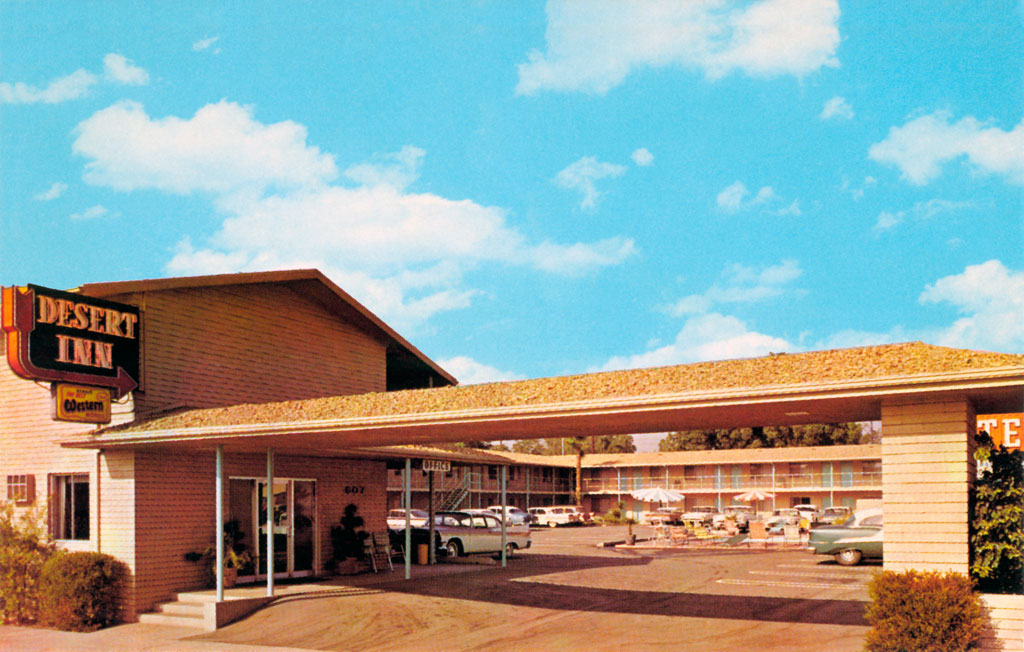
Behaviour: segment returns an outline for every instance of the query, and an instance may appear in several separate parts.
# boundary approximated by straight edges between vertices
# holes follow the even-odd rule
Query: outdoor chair
[[[748,546],[753,543],[759,543],[767,547],[769,540],[766,525],[760,521],[756,521],[749,524],[748,534],[747,543],[748,541]]]
[[[798,546],[802,545],[802,538],[801,531],[798,525],[787,525],[783,527],[784,537],[784,544],[788,546]]]
[[[671,527],[668,531],[668,539],[670,545],[685,545],[690,538],[690,532],[684,527]]]

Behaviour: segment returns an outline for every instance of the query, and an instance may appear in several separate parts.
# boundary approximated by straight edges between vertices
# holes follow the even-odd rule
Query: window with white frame
[[[86,540],[90,539],[89,524],[89,474],[51,475],[51,530],[54,538],[60,540]]]

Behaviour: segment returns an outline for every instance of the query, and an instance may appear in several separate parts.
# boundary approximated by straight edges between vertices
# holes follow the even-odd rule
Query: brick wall
[[[185,561],[184,555],[189,552],[201,552],[215,543],[215,452],[191,454],[138,453],[135,457],[136,544],[134,569],[136,574],[134,606],[139,613],[150,610],[157,604],[171,598],[174,593],[203,587],[205,579],[202,564]],[[313,566],[318,572],[332,555],[330,527],[338,523],[346,505],[354,502],[365,521],[366,532],[386,530],[386,471],[384,462],[330,458],[299,457],[277,454],[274,465],[274,479],[315,479],[317,492],[316,527],[319,551]],[[229,453],[225,453],[225,520],[230,518],[228,496],[229,478],[236,477],[266,480],[266,455]],[[255,543],[254,533],[249,533],[244,543],[251,548]]]
[[[952,571],[967,574],[969,566],[968,526],[969,518],[969,495],[975,474],[975,464],[973,459],[975,414],[971,405],[964,400],[939,403],[888,405],[882,408],[882,447],[884,534],[884,566],[886,570],[902,571],[906,569]]]

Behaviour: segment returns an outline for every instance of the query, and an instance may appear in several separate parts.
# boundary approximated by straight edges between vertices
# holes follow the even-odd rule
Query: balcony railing
[[[583,479],[583,491],[590,494],[629,493],[639,489],[659,487],[677,491],[730,491],[741,492],[753,489],[770,490],[823,490],[836,490],[865,488],[880,489],[882,481],[881,472],[858,472],[849,474],[834,474],[830,476],[817,473],[799,474],[783,474],[756,476],[708,476],[617,478]]]
[[[544,479],[531,478],[528,483],[525,477],[520,476],[507,482],[506,487],[507,492],[524,493],[528,492],[541,494],[546,493],[572,493],[575,489],[574,480],[564,478]],[[492,478],[484,472],[479,479],[474,478],[470,491],[492,493],[501,491],[500,475],[496,478]],[[436,473],[434,481],[434,492],[446,492],[458,486],[462,481],[462,474],[454,474],[449,478],[444,474]],[[411,476],[411,491],[426,491],[428,487],[428,479],[421,471],[415,470]],[[404,487],[401,475],[388,472],[388,491],[402,491]]]

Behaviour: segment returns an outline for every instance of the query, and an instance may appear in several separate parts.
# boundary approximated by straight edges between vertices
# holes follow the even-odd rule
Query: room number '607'
[[[345,486],[344,491],[347,494],[364,494],[364,486],[351,485],[349,486]]]

